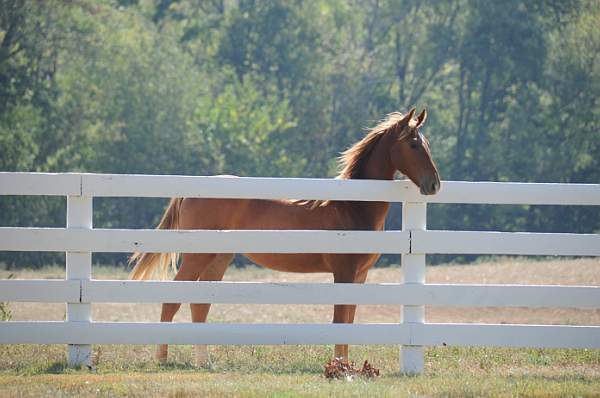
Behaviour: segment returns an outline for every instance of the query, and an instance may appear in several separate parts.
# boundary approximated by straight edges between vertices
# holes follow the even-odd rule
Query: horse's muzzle
[[[426,177],[421,181],[420,188],[420,193],[423,195],[431,195],[435,194],[439,191],[440,187],[440,181],[436,174],[436,176],[434,177]]]

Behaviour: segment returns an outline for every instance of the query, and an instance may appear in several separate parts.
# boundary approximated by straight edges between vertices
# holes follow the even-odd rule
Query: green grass
[[[212,368],[198,368],[193,365],[193,349],[188,346],[171,346],[171,362],[161,366],[152,360],[153,346],[94,346],[95,369],[91,370],[74,370],[66,367],[64,346],[13,345],[0,347],[0,396],[36,396],[43,395],[76,396],[256,396],[290,397],[295,396],[395,396],[421,395],[464,396],[600,396],[600,350],[517,349],[440,347],[427,349],[425,375],[413,377],[398,374],[398,348],[379,346],[352,347],[352,356],[357,360],[368,359],[381,369],[382,376],[374,380],[356,379],[352,381],[340,380],[329,381],[322,376],[323,365],[330,358],[332,346],[301,346],[281,347],[271,346],[211,347]]]

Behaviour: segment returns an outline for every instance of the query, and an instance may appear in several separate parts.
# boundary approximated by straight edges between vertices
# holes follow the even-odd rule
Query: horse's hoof
[[[203,369],[214,370],[212,362],[209,358],[208,360],[196,360],[195,362],[195,366],[198,368]]]
[[[208,350],[206,346],[196,346],[196,358],[195,363],[196,367],[203,368],[212,369],[212,364]]]
[[[165,356],[158,356],[157,354],[156,358],[157,362],[161,365],[162,365],[166,364],[167,360],[167,357]]]
[[[165,347],[159,347],[156,352],[156,359],[159,363],[160,364],[165,364],[167,361],[168,353],[168,349]]]

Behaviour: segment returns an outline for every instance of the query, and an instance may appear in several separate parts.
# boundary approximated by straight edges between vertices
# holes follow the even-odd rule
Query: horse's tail
[[[130,273],[129,278],[138,280],[143,279],[167,279],[169,272],[169,267],[176,273],[179,253],[146,253],[136,252],[129,258],[129,264],[136,264]],[[157,229],[179,229],[179,218],[180,208],[184,198],[172,198],[163,215]]]

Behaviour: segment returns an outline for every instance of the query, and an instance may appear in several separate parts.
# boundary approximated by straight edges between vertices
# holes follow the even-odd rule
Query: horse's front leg
[[[190,255],[184,253],[182,263],[174,279],[176,281],[197,281],[200,276],[205,270],[207,265],[216,257],[215,254],[209,254],[193,255],[196,261],[190,261]],[[181,303],[163,303],[161,313],[161,322],[172,322],[175,315],[181,306]],[[168,355],[168,344],[161,344],[158,348],[156,356],[157,360],[162,363],[166,362]]]
[[[350,315],[351,311],[351,307],[356,308],[356,305],[335,305],[334,310],[333,323],[350,323]],[[346,344],[342,345],[338,344],[335,347],[335,358],[339,358],[343,361],[349,361],[348,352],[348,345]]]
[[[334,314],[333,323],[348,323],[352,324],[354,321],[357,305],[334,305]],[[335,345],[335,358],[342,358],[343,361],[349,361],[349,351],[347,343],[346,345]],[[355,283],[365,283],[367,276],[368,268],[364,271],[355,276],[352,282]]]
[[[336,255],[333,259],[338,261],[334,264],[338,267],[332,267],[334,270],[334,283],[352,283],[356,280],[357,268],[350,265],[346,259],[354,259],[351,257]],[[333,323],[349,323],[351,310],[356,305],[335,305],[334,310]],[[348,344],[337,344],[335,347],[335,358],[339,358],[344,361],[349,361],[348,352]],[[344,263],[349,264],[344,266]]]

